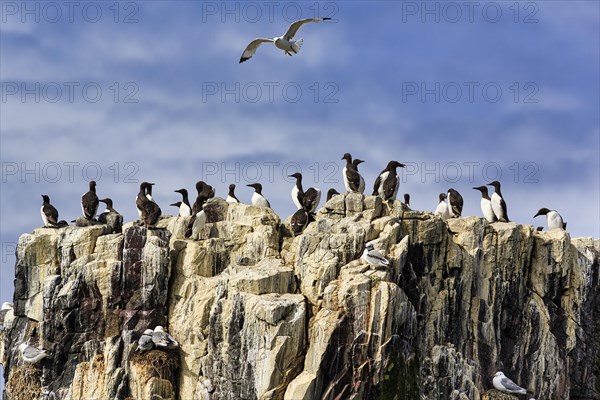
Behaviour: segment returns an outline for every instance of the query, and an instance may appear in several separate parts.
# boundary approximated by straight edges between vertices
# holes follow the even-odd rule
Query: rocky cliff
[[[511,223],[488,224],[481,218],[473,217],[444,221],[424,212],[402,212],[399,202],[388,206],[375,197],[350,194],[333,197],[300,236],[293,237],[289,225],[270,210],[213,199],[205,206],[209,221],[196,241],[183,239],[186,217],[163,217],[158,229],[150,230],[133,223],[54,229],[41,228],[20,237],[15,268],[14,320],[10,329],[0,330],[0,360],[5,367],[6,395],[11,399],[31,399],[41,395],[57,399],[432,399],[492,399],[517,398],[491,390],[493,374],[499,369],[539,399],[600,399],[600,340],[599,241],[588,238],[573,239],[564,231],[534,232],[532,227]],[[176,351],[136,352],[137,340],[145,328],[163,324],[181,345]],[[393,265],[386,269],[373,269],[359,260],[367,240],[387,255]],[[24,341],[48,351],[49,355],[38,367],[22,363],[17,347]]]

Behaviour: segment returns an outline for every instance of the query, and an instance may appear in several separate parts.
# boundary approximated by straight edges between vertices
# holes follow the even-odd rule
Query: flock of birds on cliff
[[[292,200],[298,209],[291,218],[291,227],[295,234],[299,234],[312,221],[321,198],[321,190],[316,188],[303,189],[301,172],[290,175],[296,182],[291,191]],[[200,227],[206,222],[206,216],[203,211],[204,204],[216,194],[212,186],[200,180],[196,184],[197,197],[192,205],[189,200],[188,190],[184,189],[174,190],[181,195],[181,200],[169,205],[178,207],[178,215],[192,217],[185,237],[191,237],[194,226]],[[488,184],[472,188],[481,192],[481,210],[484,217],[488,222],[509,222],[506,202],[501,192],[501,184],[497,180]],[[91,223],[106,223],[107,216],[111,213],[117,213],[110,198],[99,199],[96,193],[96,182],[92,180],[89,184],[89,191],[82,196],[81,203],[83,218]],[[400,184],[397,168],[406,166],[400,162],[391,160],[375,180],[372,195],[381,197],[385,202],[393,202],[396,198]],[[161,209],[151,196],[154,183],[142,182],[135,200],[136,207],[141,220],[146,227],[155,228],[162,214]],[[463,198],[457,190],[452,188],[438,195],[439,202],[433,214],[443,219],[462,217]],[[346,191],[363,194],[365,190],[365,181],[357,168],[364,160],[354,159],[348,152],[341,159],[346,161],[342,174]],[[42,195],[43,201],[41,209],[41,216],[45,227],[59,228],[69,225],[65,220],[58,220],[58,211],[50,202],[49,195]],[[558,212],[547,208],[541,208],[534,216],[546,215],[548,229],[566,229],[566,224]],[[270,203],[262,192],[262,186],[259,182],[246,185],[254,189],[251,199],[251,205],[259,207],[270,207]],[[235,184],[230,184],[228,194],[225,200],[229,203],[241,203],[235,194]],[[403,211],[410,211],[410,194],[404,194],[404,200],[401,204]],[[339,193],[331,187],[327,194],[327,201]],[[100,201],[106,205],[106,210],[96,217]],[[487,186],[494,186],[494,192],[490,197]]]
[[[206,223],[206,215],[203,208],[206,202],[216,195],[212,186],[200,180],[196,184],[197,197],[192,205],[189,200],[188,190],[184,189],[174,190],[181,195],[181,200],[169,205],[178,208],[178,216],[191,217],[185,233],[185,237],[195,237]],[[303,190],[301,173],[295,173],[289,176],[297,180],[291,191],[292,199],[298,210],[291,217],[291,226],[294,234],[300,234],[313,219],[321,198],[321,190],[313,187]],[[500,182],[494,181],[486,185],[472,188],[481,192],[481,210],[485,219],[489,222],[509,222],[506,202],[501,192]],[[81,206],[84,220],[88,223],[106,223],[110,213],[117,213],[110,198],[99,199],[96,193],[96,182],[90,181],[88,191],[81,197]],[[392,159],[374,181],[372,196],[378,196],[385,202],[395,202],[399,187],[399,177],[396,170],[406,165]],[[152,196],[153,183],[142,182],[135,200],[136,207],[142,224],[149,228],[155,228],[162,214],[161,209]],[[439,203],[433,214],[443,219],[462,217],[463,199],[459,192],[452,188],[446,192],[439,194]],[[354,159],[346,152],[341,159],[346,161],[342,174],[346,191],[363,194],[365,190],[365,181],[357,168],[364,160]],[[137,345],[140,352],[154,348],[177,348],[177,342],[158,325],[154,330],[148,328],[141,336]],[[43,201],[41,216],[45,227],[59,228],[69,225],[66,221],[58,221],[58,210],[52,205],[47,195],[42,195]],[[369,242],[365,246],[361,259],[373,267],[386,267],[390,264],[388,259]],[[514,383],[500,371],[493,377],[493,384],[496,389],[507,393],[526,394],[525,390]],[[534,216],[546,215],[548,229],[565,229],[566,225],[557,211],[541,208]],[[24,361],[33,363],[38,362],[45,357],[45,352],[23,342],[19,348]],[[270,207],[270,203],[262,192],[262,186],[259,182],[246,185],[254,189],[251,199],[251,205],[258,207]],[[229,203],[241,203],[235,193],[235,185],[231,184],[225,201]],[[401,207],[403,211],[410,211],[410,196],[405,194]],[[332,188],[327,192],[327,201],[340,193]],[[106,204],[106,210],[96,217],[100,201]],[[494,186],[494,193],[489,197],[487,186]]]

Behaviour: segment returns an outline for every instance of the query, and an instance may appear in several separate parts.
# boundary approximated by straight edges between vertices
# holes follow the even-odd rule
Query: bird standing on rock
[[[447,195],[444,193],[440,193],[438,199],[439,197],[439,202],[437,207],[434,213],[434,215],[439,216],[444,220],[450,218],[450,213],[449,208],[446,202]]]
[[[389,266],[389,261],[384,257],[382,253],[375,249],[373,243],[367,243],[363,252],[361,259],[371,265],[376,267],[381,266],[385,266],[383,267]]]
[[[182,217],[189,216],[191,216],[192,210],[191,206],[189,202],[188,191],[184,188],[180,189],[173,191],[182,195],[182,201],[177,203],[179,203],[179,210],[178,215]]]
[[[81,206],[84,217],[88,220],[92,220],[95,218],[99,204],[99,200],[96,194],[96,182],[92,180],[89,183],[89,191],[82,195],[81,202]]]
[[[463,206],[463,199],[459,192],[452,188],[448,189],[448,203],[449,201],[448,210],[451,217],[457,218],[461,217]]]
[[[252,196],[251,201],[252,205],[257,207],[261,207],[270,208],[270,204],[266,198],[262,195],[262,185],[259,183],[254,183],[246,185],[255,189],[255,191]]]
[[[495,187],[495,191],[491,197],[491,202],[492,208],[497,220],[501,222],[509,222],[509,218],[507,214],[507,206],[502,194],[501,193],[501,186],[499,181],[494,181],[486,185]]]
[[[496,221],[496,217],[492,208],[491,200],[488,194],[488,190],[486,186],[480,186],[478,187],[474,187],[473,189],[480,191],[482,196],[480,204],[481,209],[484,217],[487,221],[491,223]]]
[[[539,210],[534,216],[534,218],[541,215],[545,215],[546,217],[548,230],[557,229],[566,229],[567,223],[563,222],[563,220],[561,216],[558,212],[554,210],[550,210],[544,207]]]
[[[494,375],[493,384],[496,389],[500,391],[505,393],[516,394],[527,394],[527,390],[523,388],[514,383],[512,380],[505,376],[503,372],[499,371]]]
[[[399,179],[396,170],[399,167],[405,168],[405,165],[393,160],[388,163],[386,168],[379,174],[374,184],[374,188],[373,195],[377,195],[385,201],[395,201],[399,186]]]

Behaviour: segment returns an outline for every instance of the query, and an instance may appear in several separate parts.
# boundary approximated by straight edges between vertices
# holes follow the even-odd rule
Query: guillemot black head
[[[229,187],[229,191],[232,192],[235,190],[236,185],[234,184],[230,184]]]
[[[255,189],[256,193],[261,194],[262,190],[262,185],[259,183],[252,183],[245,186],[251,187]]]
[[[299,181],[303,180],[302,179],[302,174],[298,172],[295,173],[290,175],[288,175],[288,177],[292,177]]]
[[[197,191],[200,193],[202,190],[207,184],[203,181],[198,181],[195,186]]]
[[[49,203],[50,201],[49,196],[47,195],[42,195],[43,201],[45,203]]]
[[[352,162],[352,164],[356,167],[360,164],[365,162],[364,160],[356,159],[355,158]]]
[[[404,203],[407,205],[409,205],[410,201],[410,195],[407,193],[405,193],[404,196]]]
[[[439,200],[440,202],[444,201],[447,197],[446,193],[440,193],[439,196]]]
[[[89,182],[89,190],[93,192],[95,192],[96,186],[96,182],[93,180]]]
[[[180,207],[182,203],[181,201],[177,201],[179,202],[176,202],[168,205],[172,206],[180,208],[178,207]]]
[[[107,207],[111,208],[113,207],[113,203],[111,199],[109,198],[105,198],[103,199],[99,199],[99,201],[104,203],[108,206]]]
[[[538,212],[534,215],[534,218],[541,215],[546,215],[552,210],[548,210],[550,209],[543,207],[545,208],[540,208]]]
[[[393,160],[388,163],[386,170],[390,171],[392,170],[394,170],[399,167],[405,168],[405,165],[397,161]]]
[[[496,191],[500,190],[500,186],[501,186],[499,181],[495,180],[497,181],[493,181],[487,184],[488,186],[492,186],[494,187]]]
[[[325,201],[329,201],[333,196],[338,195],[339,195],[339,192],[335,189],[334,188],[330,188],[327,193],[327,200]]]
[[[181,189],[180,189],[173,191],[181,194],[184,196],[187,196],[188,194],[187,190],[183,188]]]
[[[480,186],[478,187],[473,187],[474,190],[477,190],[481,192],[483,198],[489,199],[488,190],[486,186]]]
[[[352,157],[349,153],[345,153],[341,159],[344,160],[348,161],[348,162],[352,163]]]

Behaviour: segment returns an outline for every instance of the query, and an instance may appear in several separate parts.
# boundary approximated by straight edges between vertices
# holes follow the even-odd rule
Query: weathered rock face
[[[333,197],[300,236],[292,237],[288,222],[282,223],[272,210],[211,200],[206,206],[207,224],[194,241],[183,238],[189,217],[163,218],[153,231],[130,223],[118,228],[104,225],[35,230],[19,239],[15,274],[14,317],[11,328],[0,331],[1,353],[9,399],[31,399],[32,394],[52,393],[56,399],[374,399],[492,399],[515,398],[492,390],[491,376],[499,369],[539,399],[600,399],[600,293],[599,289],[600,241],[587,238],[571,239],[566,231],[534,232],[532,227],[509,223],[491,224],[472,216],[445,222],[428,213],[402,212],[398,202],[389,206],[376,197],[348,194]],[[176,351],[136,352],[137,341],[143,329],[164,325],[181,345]],[[373,269],[359,260],[365,245],[369,240],[392,261],[388,269]],[[38,366],[24,365],[16,348],[24,341],[47,350],[50,356]]]

